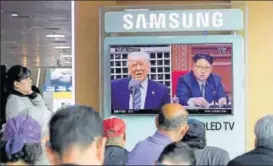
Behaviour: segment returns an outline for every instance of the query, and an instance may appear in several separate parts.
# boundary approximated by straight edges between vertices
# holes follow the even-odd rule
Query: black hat
[[[196,119],[190,119],[189,118],[188,123],[189,128],[187,134],[189,137],[196,138],[205,138],[206,133],[204,124],[200,121]]]
[[[196,54],[193,58],[194,63],[196,63],[199,59],[203,59],[207,60],[211,65],[214,61],[213,57],[208,54]]]

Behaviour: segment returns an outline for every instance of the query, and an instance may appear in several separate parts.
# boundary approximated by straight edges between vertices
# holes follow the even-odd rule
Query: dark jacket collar
[[[28,98],[33,99],[37,97],[37,95],[34,91],[33,93],[29,95],[25,95],[18,91],[14,90],[10,91],[10,93],[11,94],[22,97],[30,97]]]

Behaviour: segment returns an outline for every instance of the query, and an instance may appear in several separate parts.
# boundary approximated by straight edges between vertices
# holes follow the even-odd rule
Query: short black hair
[[[194,166],[196,165],[196,160],[194,152],[187,144],[180,142],[175,142],[166,146],[160,155],[158,159],[158,162],[161,163],[165,160],[167,160],[175,164],[180,165],[178,164]]]
[[[183,137],[181,141],[185,143],[191,147],[191,148],[204,149],[206,146],[206,138],[204,137],[194,137],[190,136],[187,134],[186,133],[184,137]]]
[[[195,64],[199,59],[203,59],[207,60],[210,64],[213,64],[214,60],[214,59],[211,55],[207,54],[197,54],[192,58]]]
[[[188,114],[183,114],[183,113],[180,115],[176,117],[170,118],[168,118],[164,115],[162,107],[159,110],[158,118],[158,122],[159,128],[163,129],[167,131],[173,130],[186,124],[187,124],[188,118]]]
[[[42,148],[40,143],[29,144],[25,144],[21,151],[15,154],[12,154],[10,159],[9,157],[8,159],[5,148],[7,142],[2,140],[1,141],[1,163],[13,162],[17,162],[17,161],[21,160],[27,163],[27,164],[34,165],[40,158],[42,154]]]
[[[102,120],[98,112],[96,112],[93,108],[86,106],[77,105],[75,106],[69,106],[59,110],[57,112],[50,121],[49,125],[49,129],[50,137],[49,141],[51,148],[61,156],[69,146],[74,145],[78,146],[78,147],[83,149],[92,144],[95,138],[103,135]]]
[[[206,145],[206,132],[204,124],[200,121],[196,119],[190,119],[189,118],[188,123],[189,128],[187,132],[184,136],[181,141],[187,144],[192,148],[204,149]]]
[[[19,65],[14,65],[16,66],[13,66],[9,69],[7,73],[6,88],[9,92],[10,91],[14,90],[14,82],[17,81],[18,81],[18,82],[22,80],[30,77],[31,73],[31,71],[27,68],[23,66]]]

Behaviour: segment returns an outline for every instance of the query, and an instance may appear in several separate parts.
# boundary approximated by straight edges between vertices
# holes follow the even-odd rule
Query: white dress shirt
[[[141,105],[140,109],[144,109],[146,97],[148,85],[148,78],[146,78],[141,84],[140,90],[141,94]],[[133,96],[134,95],[130,94],[129,105],[129,109],[133,109]]]

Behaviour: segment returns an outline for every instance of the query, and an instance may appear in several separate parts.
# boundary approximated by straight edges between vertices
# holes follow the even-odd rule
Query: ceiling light
[[[12,13],[11,16],[13,17],[17,17],[19,15],[16,13]]]
[[[67,18],[64,17],[55,17],[51,18],[51,20],[63,20]]]
[[[69,46],[57,46],[53,48],[57,49],[69,49],[71,47]]]
[[[62,35],[58,34],[60,35],[56,34],[52,34],[50,35],[46,35],[46,37],[51,38],[64,38],[65,36],[66,35]]]
[[[60,57],[64,58],[71,57],[73,56],[71,55],[60,55]]]

